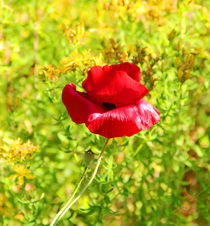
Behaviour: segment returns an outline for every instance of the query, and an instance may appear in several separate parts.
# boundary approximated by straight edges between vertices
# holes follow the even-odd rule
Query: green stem
[[[96,175],[102,159],[104,151],[108,143],[109,139],[108,138],[98,158],[96,166],[93,173],[92,174],[90,179],[86,185],[79,194],[73,201],[73,199],[81,184],[86,174],[87,168],[86,169],[80,181],[74,191],[67,203],[59,212],[54,219],[50,226],[54,226],[58,224],[58,223],[66,213],[71,207],[81,196],[87,189],[89,187]]]
[[[65,206],[60,210],[54,219],[50,226],[57,225],[58,221],[58,220],[62,214],[65,209],[66,209],[73,199],[84,179],[85,178],[88,167],[86,167],[84,172],[81,178],[81,179],[75,188],[73,192]]]

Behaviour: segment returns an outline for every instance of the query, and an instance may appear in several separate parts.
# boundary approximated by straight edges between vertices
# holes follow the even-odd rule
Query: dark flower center
[[[105,108],[109,110],[115,109],[116,108],[115,104],[107,102],[104,102],[102,103]]]

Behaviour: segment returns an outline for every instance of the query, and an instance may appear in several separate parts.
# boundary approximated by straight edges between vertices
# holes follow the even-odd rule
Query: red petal
[[[62,100],[66,107],[70,116],[74,122],[79,124],[82,123],[86,122],[89,115],[93,113],[103,113],[104,111],[104,109],[100,107],[96,104],[91,101],[87,98],[87,94],[85,93],[80,92],[76,91],[76,87],[75,84],[71,83],[68,83],[64,88],[62,94]]]
[[[102,79],[104,75],[104,73],[107,67],[95,66],[94,66],[88,71],[88,75],[87,78],[82,84],[83,87],[86,91],[86,89],[90,89],[94,87],[94,85],[98,84]]]
[[[112,65],[111,67],[116,70],[119,70],[124,71],[132,78],[138,82],[140,81],[140,69],[137,65],[129,63],[130,62],[126,62],[124,63],[119,64],[115,65]]]
[[[132,105],[114,109],[115,110],[108,111],[104,113],[96,113],[89,116],[86,125],[91,132],[101,135],[108,138],[118,137],[125,136],[131,136],[139,132],[144,129],[148,129],[147,130],[159,121],[160,121],[159,112],[155,107],[143,100],[140,100],[136,105]]]
[[[140,99],[149,92],[147,88],[142,84],[141,84],[135,80],[130,76],[128,74],[125,70],[116,70],[121,67],[125,68],[130,69],[125,63],[120,65],[104,66],[103,68],[98,66],[92,67],[88,74],[87,79],[83,82],[82,86],[87,92],[90,98],[100,104],[104,102],[109,102],[114,104],[118,107],[132,104],[136,103],[136,101]]]

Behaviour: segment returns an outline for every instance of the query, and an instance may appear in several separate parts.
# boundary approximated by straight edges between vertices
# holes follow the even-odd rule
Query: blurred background
[[[107,148],[98,175],[89,189],[65,216],[61,225],[92,225],[96,226],[135,225],[141,226],[166,225],[196,225],[206,226],[210,224],[209,205],[209,145],[210,119],[209,95],[210,23],[210,1],[200,0],[79,0],[0,0],[0,225],[48,225],[70,195],[81,176],[84,169],[84,153],[90,149],[94,152],[95,160],[106,139],[90,133],[84,125],[77,125],[72,122],[61,100],[62,89],[68,82],[73,82],[82,90],[81,83],[85,78],[88,69],[92,66],[118,63],[128,61],[136,64],[142,69],[141,82],[151,91],[144,99],[158,108],[161,114],[161,121],[149,131],[143,131],[129,138],[125,137],[113,139]]]

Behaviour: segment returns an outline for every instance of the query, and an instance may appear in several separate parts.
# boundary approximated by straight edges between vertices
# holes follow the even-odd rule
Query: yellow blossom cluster
[[[60,64],[57,66],[49,64],[44,66],[38,66],[39,74],[54,82],[58,80],[60,75],[68,73],[72,71],[80,70],[85,74],[90,67],[98,64],[99,65],[113,63],[112,60],[115,59],[119,62],[123,62],[128,61],[129,57],[135,52],[139,56],[134,56],[133,62],[136,63],[143,62],[144,54],[144,49],[142,49],[143,52],[139,53],[137,48],[133,45],[134,51],[129,50],[117,42],[113,37],[115,30],[115,25],[113,22],[113,26],[107,26],[110,18],[120,18],[118,17],[126,18],[126,14],[133,20],[142,22],[147,30],[152,20],[154,21],[161,27],[167,24],[167,19],[166,15],[172,13],[176,13],[178,9],[177,6],[182,7],[186,6],[190,15],[190,9],[201,9],[207,19],[208,17],[209,11],[204,7],[199,6],[192,0],[184,2],[180,6],[177,0],[151,0],[147,1],[143,0],[115,0],[107,1],[103,0],[99,1],[96,9],[92,4],[90,9],[93,15],[97,16],[98,20],[94,22],[94,27],[89,25],[94,18],[94,16],[90,16],[86,10],[81,10],[80,20],[75,23],[75,19],[77,16],[74,5],[77,1],[73,0],[53,0],[54,10],[51,16],[57,18],[57,16],[63,17],[62,18],[63,23],[59,25],[59,29],[63,30],[64,35],[68,40],[71,46],[78,47],[87,43],[90,38],[91,34],[97,34],[99,39],[103,42],[104,48],[98,56],[93,55],[90,50],[78,53],[77,48],[75,48],[71,55],[60,60]],[[179,76],[183,82],[190,76],[191,68],[187,68],[179,67]],[[158,60],[156,58],[155,61],[151,64],[146,73],[146,76],[150,81],[152,87],[155,80],[151,78],[152,68]],[[175,29],[173,29],[168,35],[168,41],[172,40],[176,35]],[[109,33],[111,38],[107,39],[106,34]],[[204,55],[206,51],[199,51]],[[192,56],[189,61],[193,61]],[[67,20],[63,18],[69,18]]]
[[[60,64],[58,67],[51,65],[46,65],[42,67],[40,65],[38,70],[40,75],[43,75],[48,79],[52,81],[57,81],[59,75],[68,73],[73,71],[80,70],[82,69],[84,74],[85,74],[88,69],[92,66],[100,64],[101,66],[103,63],[102,54],[100,54],[97,56],[93,55],[90,51],[85,51],[81,54],[79,54],[76,50],[74,53],[73,51],[70,57],[66,57],[62,59],[61,58]]]
[[[107,63],[111,62],[114,58],[115,59],[119,62],[126,62],[128,59],[128,51],[123,48],[123,46],[118,43],[117,42],[115,39],[112,38],[108,40],[108,41],[109,42],[105,41],[105,47],[103,53],[105,57]]]
[[[70,44],[77,43],[83,44],[85,40],[86,38],[87,40],[84,24],[76,24],[76,25],[68,27],[64,25],[63,26],[63,30],[65,35],[68,40],[69,40]]]
[[[184,60],[181,60],[178,56],[177,60],[178,72],[178,76],[181,80],[183,82],[187,80],[190,76],[192,70],[195,65],[196,61],[195,58],[195,54],[191,53],[187,54],[183,53],[184,57]],[[184,52],[184,49],[183,50]]]
[[[134,20],[138,21],[142,21],[146,28],[147,28],[148,24],[147,25],[148,20],[153,20],[155,19],[159,25],[164,25],[166,22],[164,18],[164,14],[166,13],[175,12],[177,8],[177,0],[151,0],[147,1],[143,0],[136,1],[130,0],[113,0],[109,2],[102,0],[101,3],[102,7],[106,10],[113,12],[115,18],[116,17],[122,17],[122,18],[126,16],[126,14],[130,15]]]
[[[55,82],[56,81],[58,80],[58,76],[61,72],[52,65],[50,64],[44,66],[43,67],[39,66],[38,65],[39,74],[42,74],[48,79]]]
[[[13,161],[21,160],[25,160],[29,158],[33,155],[33,153],[39,149],[39,146],[35,146],[29,139],[26,143],[22,143],[21,139],[20,138],[13,140],[14,139],[5,138],[1,140],[0,147],[0,158],[4,160]]]

